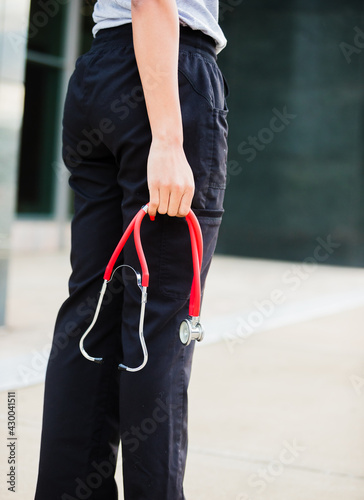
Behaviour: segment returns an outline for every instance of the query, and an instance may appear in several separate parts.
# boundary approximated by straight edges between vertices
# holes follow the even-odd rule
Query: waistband
[[[205,57],[216,60],[216,44],[213,38],[198,30],[193,30],[187,26],[180,25],[180,49],[190,50],[193,49],[194,52],[199,52]],[[112,43],[117,43],[121,45],[132,45],[132,26],[130,22],[119,26],[101,29],[97,33],[93,41],[92,47],[98,47]]]

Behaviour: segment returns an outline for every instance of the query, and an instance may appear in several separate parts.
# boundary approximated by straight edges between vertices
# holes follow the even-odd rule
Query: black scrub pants
[[[35,500],[117,500],[118,494],[114,477],[118,448],[121,440],[125,500],[184,500],[183,481],[187,450],[187,389],[190,377],[194,341],[186,348],[179,340],[179,325],[188,314],[189,296],[193,273],[188,227],[184,219],[158,215],[153,223],[146,215],[142,223],[141,235],[150,273],[144,332],[150,359],[143,370],[133,373],[118,371],[118,362],[135,368],[143,360],[138,335],[140,292],[128,274],[117,271],[106,293],[98,321],[84,343],[89,355],[105,358],[102,365],[87,360],[80,354],[79,341],[93,317],[106,265],[122,233],[134,215],[148,200],[146,166],[151,140],[151,134],[132,44],[132,28],[128,25],[99,31],[90,51],[78,59],[75,71],[70,80],[65,106],[63,128],[63,157],[70,174],[70,185],[73,190],[75,211],[72,225],[71,276],[69,282],[69,297],[59,310],[46,376],[39,471]],[[215,247],[222,215],[226,172],[227,134],[225,90],[226,85],[216,62],[214,41],[200,32],[181,27],[179,66],[179,87],[184,130],[184,149],[194,174],[196,189],[192,205],[201,225],[204,242],[202,279],[204,283]],[[133,241],[131,237],[119,260],[140,270]],[[164,77],[162,67],[150,68],[149,85],[158,85]]]

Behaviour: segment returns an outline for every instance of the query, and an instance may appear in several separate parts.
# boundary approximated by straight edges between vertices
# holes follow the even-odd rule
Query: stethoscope
[[[145,308],[147,301],[147,290],[149,283],[149,272],[141,242],[140,231],[141,223],[148,210],[148,204],[141,208],[132,220],[123,235],[115,249],[107,265],[103,278],[104,280],[92,322],[82,336],[79,343],[80,350],[84,357],[89,360],[98,363],[103,363],[103,358],[90,356],[86,351],[84,347],[84,340],[94,326],[98,318],[108,283],[110,283],[117,269],[124,267],[130,268],[135,273],[138,286],[141,291],[141,305],[139,323],[139,338],[143,354],[143,362],[138,366],[134,368],[129,367],[121,363],[118,365],[118,369],[133,372],[141,370],[146,364],[148,360],[148,353],[143,332],[145,312]],[[189,316],[181,323],[179,331],[179,336],[182,343],[187,347],[193,340],[202,341],[204,334],[204,330],[200,322],[201,290],[200,276],[202,263],[203,249],[203,243],[201,229],[198,220],[191,209],[186,217],[189,230],[191,243],[193,268],[193,278],[190,297],[189,308]],[[129,265],[123,264],[114,269],[114,265],[129,237],[134,230],[135,245],[142,272],[142,275]],[[154,220],[153,216],[150,220]]]

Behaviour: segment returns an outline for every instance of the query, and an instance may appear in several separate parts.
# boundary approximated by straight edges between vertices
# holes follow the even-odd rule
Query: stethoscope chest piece
[[[199,320],[199,317],[190,317],[190,318],[183,320],[180,326],[179,332],[179,336],[182,343],[186,346],[188,346],[192,340],[202,341],[204,337],[204,330]]]

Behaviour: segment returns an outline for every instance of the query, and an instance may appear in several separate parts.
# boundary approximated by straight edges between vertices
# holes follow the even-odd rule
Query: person
[[[46,374],[40,455],[35,500],[67,500],[74,499],[117,500],[118,494],[115,478],[118,449],[121,440],[124,496],[125,500],[184,500],[183,482],[187,452],[187,390],[190,378],[194,341],[187,347],[181,343],[178,332],[180,323],[188,314],[188,305],[193,271],[188,227],[184,218],[191,207],[200,222],[204,245],[201,281],[203,287],[215,247],[222,217],[226,174],[227,138],[227,84],[217,64],[217,53],[225,47],[226,39],[218,23],[218,1],[211,0],[98,0],[94,8],[94,40],[90,50],[79,58],[69,83],[63,117],[63,159],[70,173],[69,183],[74,193],[71,257],[72,271],[69,281],[69,296],[58,312]],[[88,353],[105,358],[103,364],[91,363],[80,354],[79,341],[93,317],[105,267],[122,233],[138,210],[148,201],[152,221],[145,217],[141,228],[143,245],[150,273],[144,332],[149,354],[149,361],[142,370],[135,373],[117,370],[119,362],[135,367],[143,360],[137,333],[141,293],[125,274],[116,276],[114,285],[105,297],[99,318],[86,342]],[[138,269],[139,263],[132,240],[124,248],[121,261]]]

